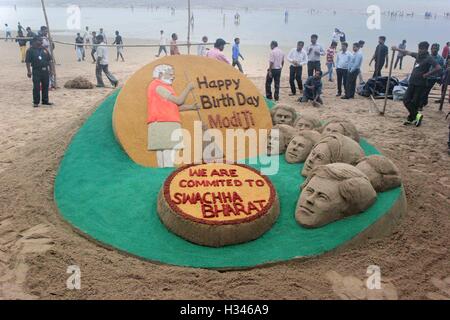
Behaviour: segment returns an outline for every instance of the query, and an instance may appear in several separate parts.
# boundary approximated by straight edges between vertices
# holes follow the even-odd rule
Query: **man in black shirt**
[[[379,39],[379,43],[376,48],[374,55],[371,60],[369,64],[370,67],[373,61],[375,61],[375,72],[374,70],[373,78],[381,76],[381,71],[383,67],[384,63],[386,68],[388,68],[388,64],[389,64],[388,60],[389,50],[387,46],[385,45],[386,37],[380,35]]]
[[[78,62],[84,61],[85,60],[84,45],[84,40],[83,36],[82,38],[80,33],[77,33],[77,36],[75,40],[76,45],[75,46],[77,57]]]
[[[41,86],[42,86],[42,104],[47,106],[54,105],[49,102],[49,75],[50,67],[52,60],[51,56],[47,49],[43,48],[42,43],[42,39],[39,37],[35,37],[32,43],[32,47],[27,50],[26,57],[27,74],[28,78],[32,78],[33,84],[33,105],[35,108],[39,107]]]
[[[27,33],[26,36],[27,38],[34,39],[37,35],[32,31],[30,27],[27,27],[26,29]],[[30,48],[32,44],[32,40],[29,40],[30,46]]]
[[[410,113],[404,125],[414,125],[418,127],[422,124],[423,116],[419,111],[423,104],[427,90],[427,78],[437,73],[442,69],[436,61],[428,52],[429,46],[429,42],[421,42],[418,46],[418,53],[410,52],[396,47],[392,47],[393,51],[398,51],[405,56],[408,55],[416,59],[413,70],[410,77],[407,91],[404,96],[403,103]]]

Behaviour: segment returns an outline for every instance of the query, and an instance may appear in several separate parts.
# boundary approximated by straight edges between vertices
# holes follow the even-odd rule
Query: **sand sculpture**
[[[356,167],[364,173],[369,179],[377,192],[384,192],[401,186],[402,182],[399,169],[396,166],[391,160],[384,156],[380,155],[372,155],[362,159],[357,163]]]
[[[295,109],[291,107],[283,105],[278,105],[278,106],[272,109],[271,112],[272,119],[273,125],[281,125],[279,124],[294,126],[296,120],[298,115]]]
[[[302,226],[308,228],[316,228],[321,227],[338,220],[363,212],[369,208],[375,203],[377,196],[376,192],[366,175],[354,166],[342,163],[335,163],[316,167],[302,186],[302,191],[298,201],[295,215],[298,223]]]
[[[301,174],[306,177],[310,174],[312,170],[319,166],[339,162],[354,165],[365,156],[364,151],[357,142],[350,138],[338,133],[335,133],[324,137],[316,144],[306,160]]]
[[[360,137],[358,132],[356,128],[353,123],[347,120],[344,120],[335,118],[330,120],[324,125],[322,132],[325,136],[326,135],[333,133],[339,133],[343,135],[351,138],[357,142],[359,143],[360,141]]]
[[[125,84],[119,94],[115,103],[113,117],[113,128],[116,139],[128,156],[136,163],[145,167],[158,167],[158,150],[149,149],[152,138],[148,136],[148,93],[149,85],[155,80],[153,74],[156,68],[161,65],[167,65],[173,68],[174,77],[172,85],[173,91],[181,96],[183,92],[191,83],[195,87],[187,96],[183,104],[192,105],[198,104],[200,109],[180,113],[180,124],[183,131],[183,148],[177,152],[177,160],[182,160],[180,165],[203,162],[202,153],[197,151],[198,147],[202,140],[207,140],[203,135],[206,129],[214,129],[222,134],[224,138],[223,145],[227,146],[227,130],[242,130],[246,133],[250,130],[269,130],[273,127],[271,115],[264,98],[252,82],[240,72],[229,65],[213,59],[189,55],[180,55],[161,58],[137,71]],[[254,151],[263,153],[265,148],[259,148],[259,134],[257,139],[258,147],[254,148],[249,141],[245,141],[244,158],[250,158],[258,156]],[[239,159],[226,159],[226,161],[243,160]],[[229,151],[221,147],[222,152]],[[261,143],[266,144],[265,137]]]
[[[295,128],[300,132],[304,130],[313,130],[320,131],[322,127],[322,125],[320,119],[311,115],[306,114],[302,114],[296,121],[294,125]]]
[[[288,125],[275,125],[273,129],[269,131],[269,135],[267,141],[267,155],[275,155],[284,154],[287,148],[293,137],[297,134],[296,130],[292,127]]]
[[[173,233],[193,243],[205,246],[220,247],[247,242],[258,238],[271,228],[279,216],[279,201],[274,187],[269,179],[254,169],[243,165],[221,164],[216,163],[193,166],[185,166],[175,171],[165,182],[159,194],[157,211],[162,222]]]
[[[94,84],[87,79],[83,77],[80,76],[66,82],[64,86],[64,88],[69,89],[92,89],[96,86]]]
[[[321,139],[321,135],[319,132],[311,130],[303,130],[294,137],[289,144],[286,151],[285,157],[287,162],[292,164],[297,163],[301,163],[305,161],[310,153],[312,149]]]
[[[177,150],[183,149],[182,132],[180,112],[197,110],[199,105],[184,105],[189,93],[194,89],[194,85],[190,83],[183,91],[181,95],[177,96],[173,87],[173,82],[175,74],[172,66],[168,65],[159,65],[154,68],[153,75],[154,80],[150,84],[147,91],[148,125],[148,150],[152,151],[156,151],[158,167],[174,167],[175,158]],[[179,130],[178,138],[175,140],[173,135]]]

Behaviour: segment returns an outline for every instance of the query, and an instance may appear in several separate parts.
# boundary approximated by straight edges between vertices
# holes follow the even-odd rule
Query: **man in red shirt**
[[[449,57],[450,49],[450,42],[447,42],[445,47],[443,48],[442,55],[443,58],[446,59]]]

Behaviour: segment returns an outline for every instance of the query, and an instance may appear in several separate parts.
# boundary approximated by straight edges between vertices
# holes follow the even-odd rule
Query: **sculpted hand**
[[[195,88],[194,84],[190,83],[189,83],[187,87],[188,90],[191,91],[195,89]]]

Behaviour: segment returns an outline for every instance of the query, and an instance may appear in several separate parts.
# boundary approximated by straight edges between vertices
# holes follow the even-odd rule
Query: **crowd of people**
[[[279,101],[281,76],[285,63],[289,63],[289,74],[290,96],[302,95],[298,100],[301,104],[312,101],[315,106],[324,104],[322,97],[323,80],[326,76],[329,82],[336,82],[336,96],[342,99],[354,99],[358,86],[364,85],[362,68],[365,57],[363,50],[366,41],[361,40],[350,45],[346,40],[345,33],[336,28],[331,38],[331,44],[326,48],[320,44],[318,35],[312,34],[308,45],[303,41],[298,41],[296,47],[291,49],[286,57],[276,41],[271,41],[265,88],[267,99]],[[431,45],[426,41],[419,43],[417,52],[407,51],[407,41],[403,40],[400,44],[391,47],[392,54],[398,54],[393,68],[402,70],[404,57],[410,56],[415,59],[414,67],[409,77],[406,91],[403,98],[403,102],[409,113],[404,125],[422,126],[423,118],[423,109],[428,103],[428,97],[434,85],[445,83],[450,63],[450,42],[446,43],[441,53],[439,44],[435,43]],[[33,105],[38,108],[41,99],[43,105],[51,105],[48,99],[48,89],[54,87],[51,52],[48,30],[45,26],[41,27],[38,33],[34,33],[29,27],[25,29],[18,23],[16,41],[20,48],[21,61],[26,63],[29,77],[33,79]],[[91,32],[86,26],[84,34],[78,33],[75,40],[75,49],[78,62],[85,61],[89,48],[92,62],[96,64],[97,87],[105,87],[102,77],[104,73],[113,87],[117,87],[119,82],[109,70],[108,39],[103,29]],[[208,37],[204,36],[197,48],[197,55],[217,60],[238,68],[241,73],[245,71],[241,62],[244,58],[241,52],[239,37],[233,40],[230,60],[224,52],[227,42],[219,37],[212,48],[208,48]],[[380,36],[375,50],[368,65],[374,64],[373,80],[383,76],[383,69],[389,68],[389,48],[386,44],[386,36]],[[181,54],[177,42],[179,36],[175,33],[171,34],[168,51],[165,32],[161,29],[159,47],[156,57]],[[124,44],[120,31],[116,31],[113,43],[116,47],[116,60],[125,61],[123,48]],[[6,24],[5,41],[13,40],[11,28]],[[326,64],[326,73],[322,68],[322,58]],[[303,80],[303,69],[306,69],[307,77]]]

